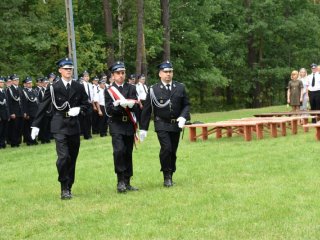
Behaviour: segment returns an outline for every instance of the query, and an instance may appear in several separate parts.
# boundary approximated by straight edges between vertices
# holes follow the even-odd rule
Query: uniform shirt
[[[167,90],[167,85],[169,84],[170,86],[169,87],[171,92],[172,88],[172,80],[170,83],[168,83],[161,81],[162,83],[165,87]]]
[[[92,84],[88,82],[84,81],[82,83],[88,96],[89,101],[90,103],[94,101],[94,95],[93,91],[94,92]]]
[[[138,100],[146,100],[146,98],[148,90],[146,85],[144,84],[138,83],[137,85],[136,83],[136,88]]]
[[[92,84],[92,99],[94,100],[96,97],[98,90],[99,85],[96,85]]]
[[[65,87],[67,87],[68,82],[70,84],[70,88],[71,86],[72,80],[68,81],[67,81],[62,78],[61,79]]]
[[[312,86],[313,73],[310,73],[312,74],[308,75],[307,80],[308,91],[319,91],[320,89],[320,75],[319,73],[315,73],[315,84],[316,85]]]
[[[95,94],[94,102],[98,102],[100,106],[105,106],[105,89],[103,89],[99,87],[98,86],[97,94]]]

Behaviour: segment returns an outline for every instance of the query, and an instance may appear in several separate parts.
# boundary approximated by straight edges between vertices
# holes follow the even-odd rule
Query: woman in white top
[[[302,94],[303,94],[302,101],[302,105],[300,106],[300,110],[305,111],[309,110],[308,109],[308,103],[309,99],[307,91],[308,91],[308,85],[307,74],[307,70],[305,68],[301,68],[299,71],[299,75],[298,79],[302,81],[303,85]]]

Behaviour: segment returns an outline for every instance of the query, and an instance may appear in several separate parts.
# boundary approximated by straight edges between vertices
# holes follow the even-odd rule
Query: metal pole
[[[67,25],[68,37],[68,57],[71,58],[72,58],[74,66],[73,74],[73,78],[77,80],[78,80],[77,60],[76,51],[75,33],[74,28],[73,9],[72,0],[65,0],[66,10]]]

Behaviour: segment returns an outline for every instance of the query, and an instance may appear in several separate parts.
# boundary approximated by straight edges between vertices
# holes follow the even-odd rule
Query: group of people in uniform
[[[173,81],[173,67],[171,62],[166,61],[158,65],[160,82],[147,88],[145,84],[145,75],[139,75],[137,84],[131,80],[136,76],[132,76],[126,81],[126,68],[124,63],[119,61],[114,63],[109,69],[111,74],[108,85],[106,76],[93,78],[92,83],[89,82],[89,74],[86,70],[78,81],[72,80],[73,63],[69,58],[63,58],[57,62],[59,77],[54,77],[55,81],[48,81],[47,87],[40,90],[32,89],[32,82],[30,78],[26,79],[26,85],[24,90],[18,90],[19,80],[17,76],[12,77],[14,84],[4,90],[4,80],[0,81],[0,135],[4,127],[3,124],[11,124],[16,126],[25,124],[31,143],[35,143],[43,134],[43,125],[47,124],[46,129],[50,129],[50,133],[56,144],[58,177],[61,187],[61,199],[65,200],[73,197],[71,190],[75,180],[76,162],[80,147],[80,135],[83,134],[84,139],[91,139],[93,133],[99,132],[102,137],[107,135],[108,126],[112,140],[114,169],[117,179],[116,188],[119,194],[129,191],[138,191],[137,187],[132,186],[130,181],[133,175],[133,168],[132,153],[134,145],[137,141],[144,141],[147,136],[150,120],[154,118],[154,124],[160,145],[160,164],[164,179],[162,184],[166,187],[173,187],[172,177],[176,169],[177,151],[181,130],[190,116],[190,105],[185,86],[181,83]],[[35,107],[26,107],[25,101],[33,103]],[[11,147],[17,143],[11,139]],[[50,112],[50,121],[46,121],[48,114]],[[8,113],[2,116],[3,109]],[[17,108],[14,116],[11,112]],[[28,120],[23,123],[23,118]],[[19,121],[15,122],[19,117]]]

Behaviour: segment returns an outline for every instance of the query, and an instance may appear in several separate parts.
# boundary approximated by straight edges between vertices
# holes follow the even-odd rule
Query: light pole
[[[73,9],[72,0],[65,0],[66,12],[67,29],[68,33],[68,57],[72,59],[73,60],[74,68],[74,79],[78,80],[77,60],[76,51],[75,33],[74,28]]]

